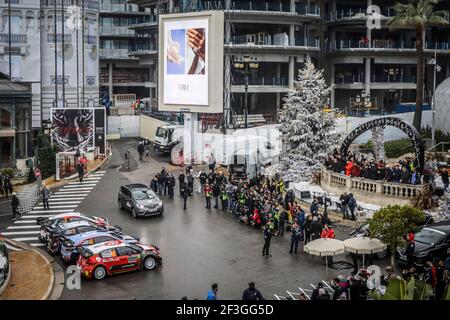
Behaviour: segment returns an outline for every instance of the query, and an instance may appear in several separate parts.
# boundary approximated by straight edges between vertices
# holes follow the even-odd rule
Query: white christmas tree
[[[320,169],[327,154],[331,152],[337,143],[338,136],[335,132],[335,113],[323,111],[326,105],[330,94],[330,89],[327,85],[323,77],[323,71],[316,69],[309,56],[307,57],[304,68],[299,70],[298,80],[294,82],[294,89],[289,91],[287,95],[284,99],[285,103],[280,113],[280,124],[282,147],[280,155],[280,171],[285,181],[297,182],[310,180],[314,172]]]
[[[386,155],[385,157],[384,138],[384,127],[377,127],[379,128],[377,128],[373,130],[372,131],[373,151],[374,157],[376,161],[381,160],[385,161]]]

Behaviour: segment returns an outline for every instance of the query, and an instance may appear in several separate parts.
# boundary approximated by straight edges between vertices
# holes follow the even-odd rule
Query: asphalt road
[[[118,275],[100,281],[82,280],[81,290],[68,290],[66,286],[61,299],[179,299],[183,296],[193,299],[205,299],[207,291],[215,281],[219,286],[218,299],[239,299],[248,282],[253,280],[266,298],[274,299],[274,293],[282,293],[292,289],[332,278],[339,273],[348,275],[352,269],[338,271],[331,269],[327,278],[323,260],[318,257],[312,257],[305,254],[289,255],[289,232],[283,237],[273,238],[271,248],[272,258],[261,257],[263,241],[262,232],[240,224],[227,213],[220,210],[206,210],[203,198],[197,194],[189,198],[187,211],[182,209],[182,201],[177,192],[174,200],[163,198],[165,209],[164,216],[134,220],[128,212],[119,210],[117,204],[117,192],[120,185],[139,182],[147,184],[153,176],[164,164],[167,168],[168,157],[153,153],[142,162],[137,161],[136,140],[125,140],[113,144],[113,156],[105,166],[106,173],[99,184],[95,187],[77,209],[82,213],[107,217],[111,223],[122,226],[126,234],[139,237],[142,243],[156,243],[161,249],[163,264],[159,269],[148,272],[135,272]],[[132,156],[129,171],[124,165],[123,154],[129,146]],[[338,227],[336,231],[338,238],[344,238],[349,229]],[[350,260],[344,254],[334,260]]]

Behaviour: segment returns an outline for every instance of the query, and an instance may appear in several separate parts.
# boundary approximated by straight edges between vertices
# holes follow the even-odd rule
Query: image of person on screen
[[[204,28],[191,28],[186,30],[187,41],[188,45],[191,49],[188,54],[187,64],[188,68],[188,74],[194,74],[196,75],[205,74],[206,59],[205,52],[205,47],[206,41]]]

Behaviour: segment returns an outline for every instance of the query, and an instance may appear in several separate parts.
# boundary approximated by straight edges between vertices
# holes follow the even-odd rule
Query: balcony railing
[[[450,50],[450,46],[448,42],[426,42],[425,47],[426,49],[433,50],[447,51]]]
[[[364,20],[368,17],[366,12],[367,8],[360,8],[358,9],[342,9],[331,12],[328,12],[325,16],[325,21],[333,21],[346,20],[359,19]],[[395,16],[395,10],[392,8],[388,8],[382,9],[380,13],[381,17],[389,18]]]
[[[320,16],[321,11],[319,6],[313,4],[313,5],[296,4],[295,7],[295,12],[300,15],[309,15]]]
[[[103,12],[139,12],[139,9],[138,5],[132,4],[112,4],[104,3],[100,5],[100,10]]]
[[[231,5],[231,9],[234,10],[257,11],[262,11],[283,12],[290,12],[290,7],[289,3],[277,2],[254,1],[233,1]]]
[[[415,83],[417,78],[413,75],[398,75],[380,74],[378,75],[374,74],[376,75],[372,75],[371,79],[373,83]]]
[[[320,44],[319,39],[307,38],[294,38],[294,45],[290,45],[287,35],[285,37],[281,36],[276,39],[276,35],[268,34],[264,34],[261,39],[255,35],[251,34],[249,35],[237,35],[232,37],[232,45],[244,45],[251,46],[255,45],[262,46],[277,46],[282,47],[289,46],[308,47],[312,47],[319,48]]]
[[[23,44],[27,43],[27,35],[25,34],[11,34],[11,43],[14,44]],[[9,44],[9,34],[0,34],[0,43],[5,44]]]
[[[328,50],[333,51],[337,51],[351,49],[374,49],[397,50],[416,50],[416,42],[412,41],[401,41],[381,39],[375,39],[370,43],[366,41],[362,40],[351,39],[349,40],[338,40],[329,44],[328,46]],[[434,50],[435,48],[438,50],[445,51],[449,50],[450,47],[448,42],[427,42],[424,44],[424,48],[430,50]]]
[[[351,75],[337,75],[335,78],[335,83],[338,84],[344,84],[361,83],[365,82],[365,78],[364,75],[353,74]]]
[[[150,44],[144,44],[146,43],[142,44],[134,45],[134,44],[129,46],[129,52],[140,52],[151,51],[155,51],[157,50],[157,46]]]
[[[369,42],[362,40],[351,39],[349,40],[339,40],[332,42],[329,46],[329,50],[334,51],[344,50],[349,49],[384,49],[388,50],[395,49],[415,49],[415,42],[403,41],[399,42],[391,40],[378,39],[372,40],[370,47]]]
[[[63,38],[62,35],[63,34],[58,33],[55,38],[55,34],[48,34],[47,37],[47,41],[50,43],[55,43],[55,39],[56,41],[56,43],[62,43]],[[71,43],[72,36],[70,35],[72,34],[64,34],[64,43],[67,44]]]
[[[386,182],[381,180],[374,180],[352,177],[330,171],[323,168],[321,172],[321,185],[326,191],[341,194],[344,192],[350,192],[360,197],[376,199],[380,202],[386,202],[386,204],[393,204],[397,203],[396,200],[405,201],[409,201],[415,197],[418,193],[428,187],[427,185],[421,185],[403,184],[390,182]]]
[[[250,78],[248,84],[248,85],[257,86],[286,86],[288,85],[288,81],[287,77],[258,77],[256,78]],[[240,77],[234,77],[233,80],[233,84],[236,85],[244,85],[246,84],[245,79],[246,78]]]
[[[306,47],[313,47],[318,48],[320,47],[320,43],[319,39],[309,38],[296,38],[295,41],[295,46]]]
[[[371,75],[371,82],[374,83],[415,83],[416,79],[414,75],[401,75],[379,74]],[[363,83],[365,82],[365,78],[364,74],[348,74],[344,75],[337,75],[335,78],[335,84],[346,84]]]
[[[100,26],[100,35],[134,35],[135,33],[135,31],[128,28],[129,27],[117,26]]]
[[[63,1],[65,6],[78,5],[76,6],[82,7],[84,1],[84,5],[85,9],[89,9],[98,11],[99,9],[99,2],[98,0],[45,0],[41,0],[41,6],[45,6],[49,7],[49,6],[53,7],[55,5],[55,1],[57,6],[61,6],[62,2]]]
[[[119,49],[105,48],[101,48],[99,54],[100,58],[106,59],[104,58],[114,59],[118,59],[129,58],[128,54],[129,50],[130,49]]]

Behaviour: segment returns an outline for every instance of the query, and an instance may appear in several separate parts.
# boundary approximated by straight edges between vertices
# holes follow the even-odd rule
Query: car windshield
[[[165,138],[167,135],[167,129],[160,127],[157,129],[156,136],[158,137]]]
[[[438,243],[444,236],[445,235],[443,232],[436,230],[428,228],[423,228],[420,232],[416,233],[414,237],[416,242],[418,242],[426,244],[430,244],[430,245]]]
[[[133,198],[137,200],[143,200],[147,199],[151,200],[156,198],[155,197],[154,193],[150,190],[138,190],[133,192]]]

